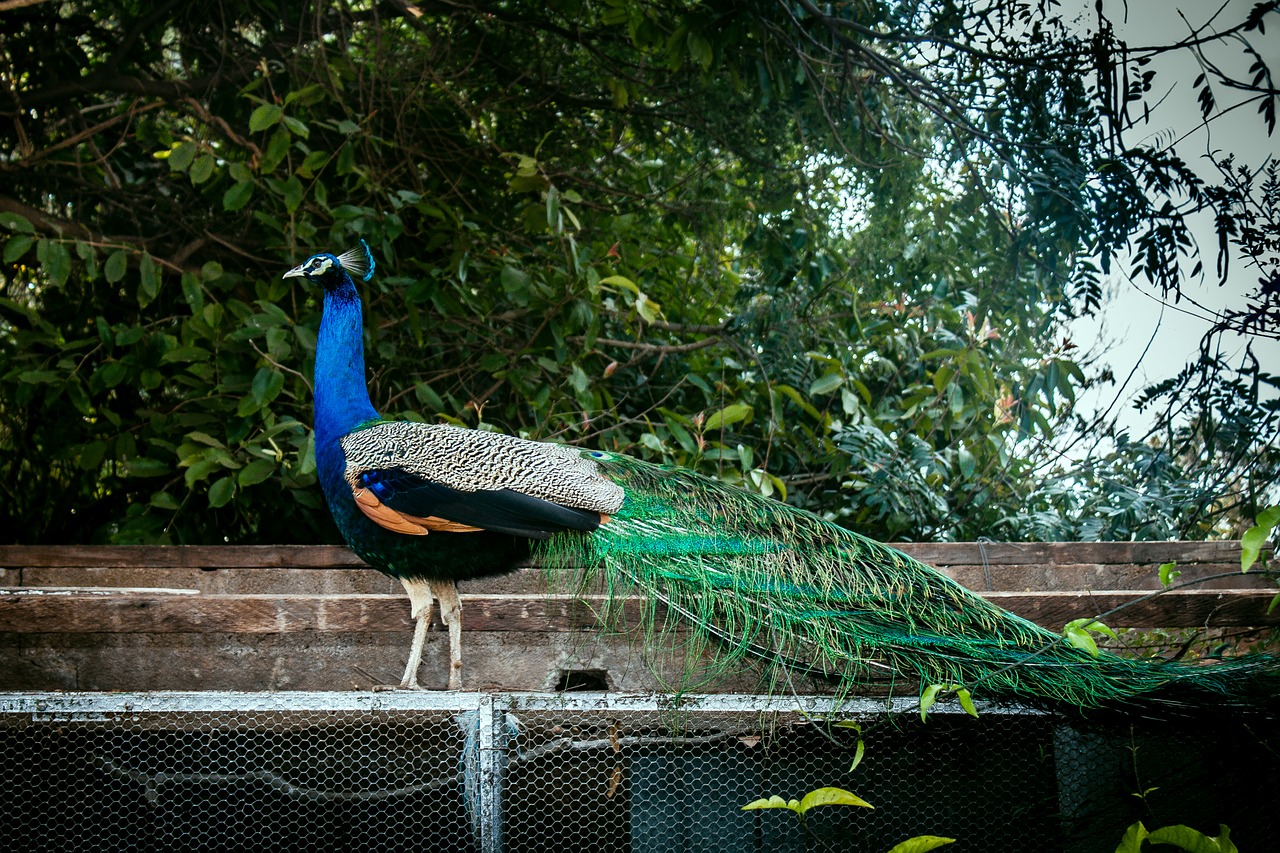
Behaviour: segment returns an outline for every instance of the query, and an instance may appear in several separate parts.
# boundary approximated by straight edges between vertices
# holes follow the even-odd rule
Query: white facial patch
[[[333,263],[328,257],[321,257],[313,260],[308,271],[308,275],[319,277],[328,271],[332,267]]]

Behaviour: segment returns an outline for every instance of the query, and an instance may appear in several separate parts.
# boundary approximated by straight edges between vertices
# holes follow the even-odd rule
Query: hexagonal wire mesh
[[[928,833],[961,839],[954,849],[1112,851],[1128,823],[1189,823],[1213,834],[1225,822],[1242,849],[1266,849],[1280,772],[1274,735],[1245,726],[1085,725],[1025,709],[988,707],[977,721],[945,709],[923,724],[906,703],[852,702],[838,709],[819,697],[685,696],[678,711],[667,698],[602,694],[346,693],[204,694],[13,694],[0,697],[0,843],[8,850],[232,849],[311,846],[317,849],[533,851],[716,851],[884,850],[911,836]],[[774,794],[790,799],[822,786],[846,787],[876,806],[817,808],[803,825],[787,810],[742,812],[741,805]],[[850,771],[860,736],[865,743],[865,759]],[[842,718],[859,720],[861,731],[831,725]]]

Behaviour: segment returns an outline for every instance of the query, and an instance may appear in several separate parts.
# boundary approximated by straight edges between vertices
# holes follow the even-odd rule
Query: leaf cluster
[[[1169,218],[1146,205],[1144,182],[1181,174],[1177,163],[1121,149],[1103,131],[1108,103],[1078,72],[1100,54],[1066,32],[1049,12],[947,3],[838,5],[557,0],[487,7],[223,2],[215,16],[115,1],[35,5],[8,12],[0,69],[9,97],[0,203],[0,475],[5,528],[24,541],[199,542],[331,541],[336,536],[320,508],[308,428],[318,297],[278,275],[317,249],[339,251],[363,237],[384,271],[365,289],[370,395],[384,413],[604,447],[690,467],[804,506],[877,537],[975,538],[996,529],[1049,532],[1038,513],[1075,518],[1078,489],[1037,493],[1035,446],[1068,428],[1087,367],[1055,333],[1063,313],[1090,304],[1099,273],[1089,257]]]

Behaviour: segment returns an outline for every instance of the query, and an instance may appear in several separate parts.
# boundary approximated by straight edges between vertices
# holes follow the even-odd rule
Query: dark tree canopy
[[[1,3],[3,295],[0,299],[0,514],[14,542],[307,542],[335,537],[320,503],[308,430],[318,296],[279,274],[312,252],[369,241],[380,269],[365,291],[372,398],[384,413],[599,446],[690,466],[786,499],[878,537],[1118,538],[1208,535],[1255,513],[1280,470],[1278,379],[1242,341],[1280,335],[1280,178],[1224,159],[1219,179],[1206,180],[1170,151],[1128,140],[1161,88],[1148,63],[1171,50],[1201,58],[1200,101],[1210,119],[1227,93],[1256,105],[1264,131],[1274,128],[1277,87],[1251,41],[1279,21],[1270,2],[1192,33],[1180,45],[1126,46],[1101,16],[1081,35],[1047,2],[577,2],[147,3]],[[1081,388],[1110,377],[1061,334],[1064,317],[1101,308],[1103,274],[1122,265],[1170,301],[1189,275],[1255,275],[1260,284],[1205,337],[1203,358],[1142,395],[1158,416],[1151,436],[1122,436],[1086,458],[1062,450],[1111,427],[1073,404]],[[1210,211],[1223,240],[1198,267],[1188,222]],[[1207,51],[1225,45],[1255,61],[1244,79],[1219,69]]]

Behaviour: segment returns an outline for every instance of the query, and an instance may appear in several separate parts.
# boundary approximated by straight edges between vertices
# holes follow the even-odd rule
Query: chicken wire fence
[[[1272,849],[1280,763],[1271,727],[1241,724],[1091,724],[1017,707],[981,706],[978,720],[941,705],[923,723],[913,702],[860,700],[838,704],[821,697],[706,696],[671,698],[611,694],[413,693],[0,694],[0,845],[6,850],[150,850],[319,849],[478,851],[883,851],[912,836],[927,834],[958,838],[953,850],[1111,851],[1131,822],[1191,824],[1212,835],[1223,822],[1242,851]],[[803,823],[786,809],[742,811],[743,804],[775,794],[789,800],[826,785],[848,789],[875,807],[827,806],[810,811]]]

